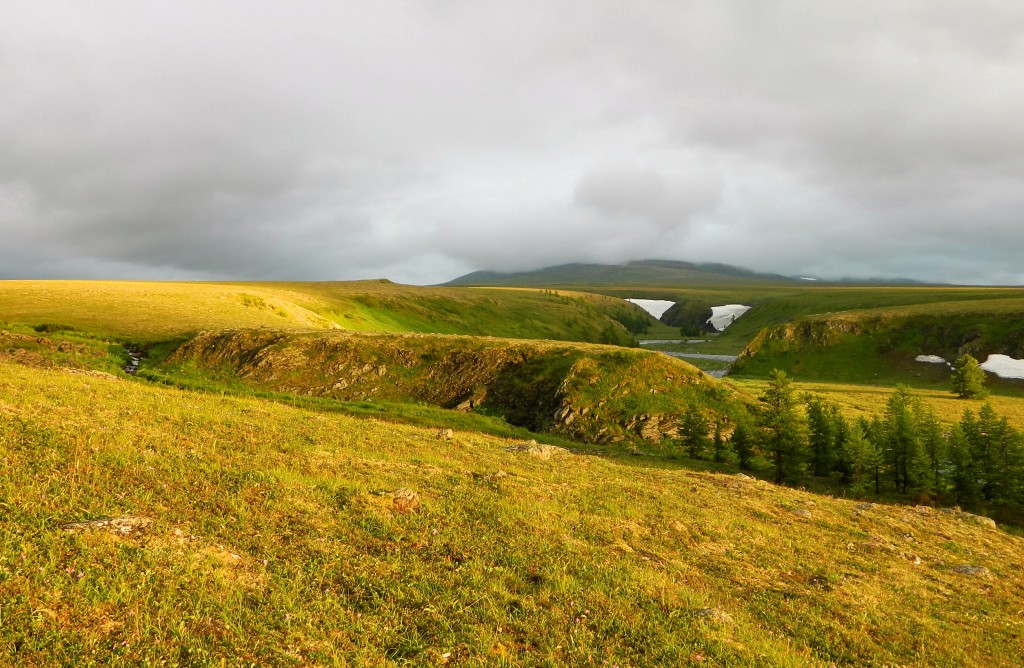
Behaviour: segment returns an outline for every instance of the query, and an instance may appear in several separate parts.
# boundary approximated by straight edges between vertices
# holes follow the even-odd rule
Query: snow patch
[[[632,303],[640,307],[646,311],[656,319],[660,319],[661,317],[676,302],[663,300],[637,299],[629,298],[624,301]]]
[[[1024,360],[1015,359],[1006,355],[998,354],[991,354],[985,362],[979,365],[982,369],[995,375],[1001,378],[1024,379]]]
[[[939,356],[935,355],[918,355],[915,359],[915,361],[920,362],[938,364],[947,364],[947,361],[943,358]]]
[[[707,322],[719,332],[723,331],[737,319],[747,312],[752,307],[739,304],[727,304],[729,305],[715,306],[712,307],[712,316]]]

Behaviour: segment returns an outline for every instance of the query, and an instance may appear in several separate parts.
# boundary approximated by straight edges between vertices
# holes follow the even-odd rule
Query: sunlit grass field
[[[0,662],[22,665],[632,665],[1019,665],[1024,593],[1018,582],[1024,559],[1020,539],[957,516],[834,499],[722,474],[690,472],[664,459],[555,453],[550,460],[507,450],[508,440],[458,430],[448,439],[436,431],[285,406],[253,398],[218,396],[150,386],[137,380],[0,363],[0,601]],[[126,536],[99,529],[68,532],[62,523],[128,515],[153,521]],[[397,505],[392,493],[405,488],[418,495],[418,508]]]
[[[47,324],[64,326],[121,340],[148,343],[181,337],[204,330],[234,328],[265,328],[277,330],[342,329],[361,331],[423,332],[602,342],[629,345],[634,339],[613,317],[639,313],[638,309],[613,298],[571,293],[555,294],[537,290],[468,289],[404,286],[385,281],[334,283],[190,283],[111,281],[0,281],[0,323]]]
[[[535,436],[494,417],[411,403],[344,401],[261,390],[201,374],[163,377],[154,367],[187,335],[203,329],[418,331],[587,340],[602,336],[615,302],[580,295],[532,290],[423,289],[380,282],[353,284],[227,284],[0,282],[0,410],[0,665],[180,665],[793,666],[866,665],[1019,666],[1024,639],[1024,538],[968,514],[834,498],[739,476],[733,464],[689,461],[667,444],[600,446],[549,435],[538,439],[569,448],[542,456],[506,449]],[[798,388],[825,396],[850,417],[880,413],[893,386],[799,382]],[[948,424],[981,403],[956,399],[935,376],[913,389]],[[149,375],[133,378],[121,371],[128,344],[150,345]],[[1022,401],[1003,386],[990,398],[997,412],[1024,429]],[[122,532],[105,527],[61,529],[64,524],[125,516],[139,527]],[[750,402],[764,387],[758,380],[730,379],[738,397]],[[723,336],[692,347],[722,353],[731,345]],[[611,379],[581,385],[599,403]],[[644,412],[666,395],[650,393],[632,408]]]

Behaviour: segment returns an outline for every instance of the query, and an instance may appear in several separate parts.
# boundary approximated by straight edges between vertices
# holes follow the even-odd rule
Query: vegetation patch
[[[590,345],[446,336],[361,334],[343,332],[295,334],[247,330],[203,333],[181,346],[162,369],[172,377],[200,373],[211,379],[278,392],[348,401],[413,402],[497,416],[533,431],[549,431],[587,442],[607,443],[638,439],[657,442],[678,435],[679,418],[689,404],[697,404],[715,418],[730,423],[744,408],[728,389],[688,364],[653,352]]]
[[[963,515],[833,498],[733,475],[695,472],[657,458],[588,456],[563,452],[544,460],[511,441],[460,431],[439,439],[436,431],[285,406],[255,398],[220,396],[0,362],[0,619],[0,663],[15,665],[497,665],[743,666],[900,665],[1019,666],[1024,560],[1021,539]]]

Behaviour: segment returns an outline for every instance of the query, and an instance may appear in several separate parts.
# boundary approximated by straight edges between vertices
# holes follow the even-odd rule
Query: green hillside
[[[161,389],[131,380],[0,363],[0,505],[0,662],[10,665],[614,665],[627,666],[712,665],[757,666],[896,665],[1018,666],[1021,649],[1024,553],[1021,540],[963,514],[865,504],[772,486],[742,477],[682,470],[654,459],[605,458],[516,446],[514,442],[462,431],[443,438],[429,430],[306,410],[255,399]]]
[[[721,422],[727,427],[745,411],[744,404],[722,385],[683,361],[648,351],[594,345],[455,336],[333,333],[292,334],[252,330],[205,332],[185,343],[159,369],[157,378],[203,378],[275,392],[345,401],[375,401],[424,404],[500,417],[515,426],[560,434],[584,443],[602,443],[644,440],[656,443],[679,437],[680,420],[686,406],[699,405],[710,422]]]
[[[807,441],[791,451],[772,450],[766,382],[719,383],[680,361],[650,351],[526,336],[622,337],[644,320],[618,299],[547,290],[417,288],[381,282],[338,284],[21,283],[0,283],[0,506],[0,665],[455,665],[1018,666],[1022,637],[1024,541],[1019,535],[1024,458],[1019,401],[1002,394],[990,408],[973,401],[962,419],[951,397],[926,396],[941,412],[941,449],[917,448],[913,462],[934,462],[935,485],[914,467],[909,487],[891,450],[898,421],[879,421],[859,440],[838,441],[891,406],[891,388],[824,385],[832,461],[820,476],[809,469],[822,448]],[[847,350],[844,364],[870,367],[872,332],[894,332],[889,345],[917,336],[958,346],[1008,340],[1018,327],[1019,298],[973,299],[963,291],[953,300],[881,289],[846,293],[846,304],[890,299],[888,308],[798,319],[790,337],[763,337],[756,360],[813,362],[822,350]],[[828,292],[776,294],[776,316],[828,303]],[[990,485],[986,443],[998,437],[1009,468]],[[809,400],[793,403],[794,438],[809,437]],[[132,343],[149,348],[138,376],[122,372]],[[976,420],[969,451],[947,426]],[[781,456],[794,489],[768,484]],[[874,462],[876,490],[868,490],[859,462]],[[928,415],[914,407],[906,422],[922,430]],[[461,332],[505,331],[504,337],[468,336]],[[955,322],[982,322],[981,329],[949,328]]]
[[[846,382],[909,382],[923,385],[948,383],[949,370],[943,366],[915,362],[913,358],[920,354],[937,355],[951,361],[964,352],[983,360],[990,354],[997,353],[1017,358],[1024,357],[1024,297],[969,299],[860,310],[806,317],[762,330],[744,351],[734,367],[734,372],[741,375],[763,376],[774,368],[784,369],[801,379]],[[1012,389],[1014,383],[996,382],[997,387]]]
[[[625,328],[650,320],[640,308],[606,296],[533,290],[479,290],[404,286],[385,281],[337,283],[175,283],[91,281],[0,281],[0,322],[58,326],[141,343],[171,339],[210,329],[267,327],[276,330],[342,329],[361,331],[422,332],[564,340],[633,345],[633,334]]]

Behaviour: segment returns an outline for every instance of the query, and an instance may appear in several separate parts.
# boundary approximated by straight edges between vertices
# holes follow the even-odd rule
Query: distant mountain
[[[758,273],[747,269],[718,263],[695,263],[665,260],[642,260],[616,265],[594,264],[567,264],[525,272],[503,273],[488,271],[478,271],[456,278],[445,285],[452,286],[591,286],[595,285],[680,286],[699,284],[745,283],[755,282],[794,283],[795,279],[777,274]]]

